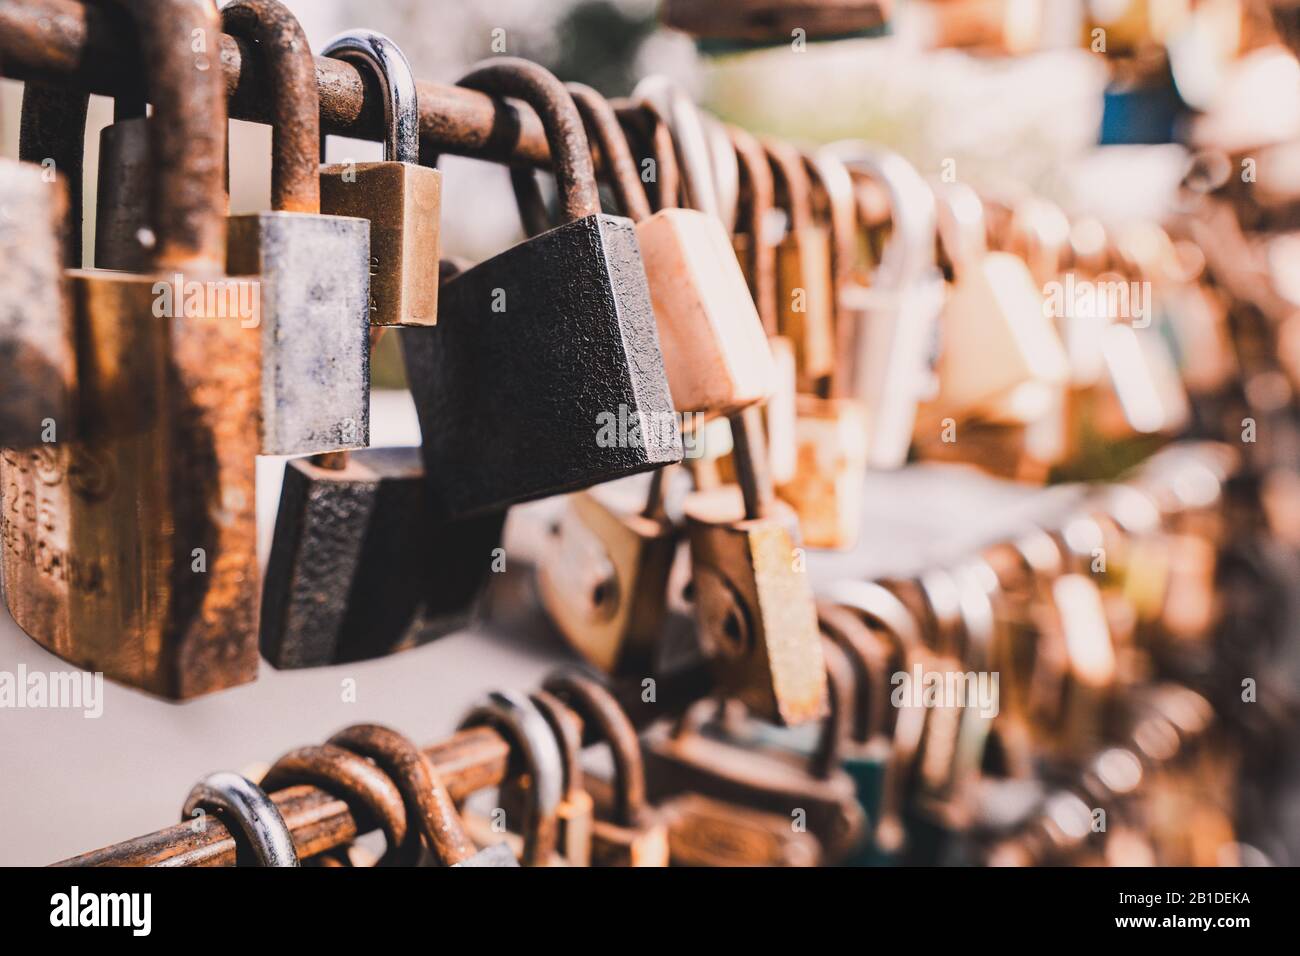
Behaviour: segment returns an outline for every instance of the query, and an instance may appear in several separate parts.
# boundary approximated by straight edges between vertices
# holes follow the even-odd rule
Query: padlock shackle
[[[710,149],[711,163],[719,207],[719,215],[728,234],[734,232],[739,208],[740,178],[739,162],[725,123],[708,113],[701,116]]]
[[[193,823],[199,812],[214,813],[232,834],[238,833],[252,850],[258,865],[268,867],[296,867],[300,865],[292,834],[278,808],[261,787],[239,774],[227,771],[219,771],[206,776],[194,785],[184,802],[181,817],[183,823]]]
[[[419,843],[417,832],[410,824],[402,795],[391,778],[371,761],[350,750],[331,744],[298,747],[282,755],[267,772],[260,783],[267,791],[275,791],[298,785],[315,785],[363,811],[383,829],[386,845],[384,862],[414,865],[418,857]]]
[[[853,181],[847,167],[837,156],[823,149],[804,158],[814,193],[824,197],[830,229],[832,258],[834,336],[834,352],[829,393],[831,398],[847,398],[852,395],[853,363],[857,342],[856,312],[844,302],[844,292],[853,281],[853,268],[857,255],[857,239],[859,226],[858,207]]]
[[[479,62],[457,82],[459,86],[489,94],[516,98],[530,105],[542,120],[552,156],[563,222],[575,221],[600,213],[599,195],[588,140],[578,108],[560,80],[538,64],[515,57],[497,57]]]
[[[45,86],[35,82],[28,82],[24,84],[20,118],[20,133],[18,154],[20,161],[39,164],[51,159],[65,182],[68,197],[63,220],[63,264],[65,268],[80,268],[82,255],[84,145],[89,101],[89,94]]]
[[[583,789],[584,773],[581,762],[582,740],[582,723],[575,712],[556,696],[544,689],[530,693],[528,699],[544,717],[556,739],[564,763],[564,792],[569,795]]]
[[[792,234],[815,227],[812,200],[812,181],[804,161],[804,157],[796,147],[782,140],[766,139],[762,144],[773,172],[775,191],[775,204],[788,215],[788,232]]]
[[[220,58],[221,29],[215,6],[210,0],[140,0],[127,6],[134,20],[144,61],[149,65],[146,86],[153,113],[148,126],[153,178],[150,217],[155,240],[151,257],[154,270],[196,274],[218,274],[224,269],[226,246],[224,162],[227,131],[227,104]]]
[[[570,82],[566,86],[581,116],[589,141],[594,142],[600,152],[605,172],[616,196],[622,214],[639,223],[653,215],[650,204],[627,139],[612,105],[596,90],[584,84]]]
[[[665,119],[671,132],[686,193],[691,207],[720,218],[720,208],[711,159],[711,147],[699,110],[687,94],[663,74],[644,77],[634,88],[631,98],[634,102],[652,105]]]
[[[771,169],[762,146],[756,138],[739,127],[732,126],[727,129],[737,157],[740,177],[743,217],[738,215],[736,232],[746,233],[750,236],[749,265],[751,289],[765,332],[769,338],[778,334],[778,296],[775,246],[768,242],[767,232],[769,217],[775,202],[775,187]]]
[[[855,687],[851,741],[861,745],[887,733],[891,677],[890,658],[892,651],[861,615],[846,607],[828,601],[817,601],[818,619],[822,632],[837,643],[853,665],[855,676]]]
[[[419,165],[419,105],[415,78],[409,62],[395,42],[383,34],[371,30],[353,29],[336,35],[322,51],[322,55],[350,63],[362,73],[371,75],[379,84],[385,122],[384,160]]]
[[[980,258],[988,253],[986,217],[983,204],[977,192],[969,184],[957,182],[949,183],[930,181],[935,198],[937,227],[939,242],[953,270],[954,278],[958,280],[975,268]]]
[[[271,193],[273,210],[314,214],[320,213],[320,184],[318,154],[320,147],[319,97],[313,56],[304,31],[292,11],[276,0],[234,0],[221,9],[222,29],[229,34],[252,43],[262,61],[261,67],[270,80],[270,113],[272,132]]]
[[[636,141],[653,161],[655,168],[655,202],[652,206],[653,211],[678,207],[680,203],[681,183],[680,172],[670,129],[661,114],[649,103],[634,104],[629,100],[611,101],[629,143]]]
[[[529,804],[523,839],[522,863],[527,866],[547,866],[556,850],[558,831],[558,811],[564,788],[564,762],[557,741],[546,720],[534,705],[524,697],[510,692],[491,692],[484,702],[472,708],[457,727],[458,731],[485,726],[497,731],[509,742],[512,752],[519,755],[520,763],[532,780],[532,786],[528,788]]]
[[[635,727],[614,696],[596,680],[574,671],[565,671],[548,676],[543,683],[543,688],[557,697],[576,712],[584,723],[584,739],[594,738],[608,743],[613,760],[614,823],[626,827],[637,827],[646,809],[645,773],[640,741]]]
[[[812,776],[822,780],[829,779],[839,767],[843,757],[845,743],[850,739],[854,713],[856,676],[850,658],[834,639],[823,634],[821,638],[827,690],[826,696],[828,711],[824,717],[815,748],[809,756],[808,770]]]
[[[417,828],[428,848],[443,866],[453,866],[473,858],[477,851],[438,772],[415,744],[403,735],[385,726],[374,724],[356,724],[348,727],[330,737],[327,743],[371,760],[394,781],[405,803],[408,829]]]

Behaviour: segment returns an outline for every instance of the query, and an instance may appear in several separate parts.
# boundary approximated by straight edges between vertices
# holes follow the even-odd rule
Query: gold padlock
[[[320,169],[321,212],[327,215],[363,218],[370,221],[371,281],[370,322],[372,326],[435,326],[439,291],[441,172],[419,165],[419,114],[415,82],[409,63],[393,41],[371,30],[350,30],[336,37],[323,49],[323,55],[347,61],[380,84],[386,127],[384,161],[332,164]]]

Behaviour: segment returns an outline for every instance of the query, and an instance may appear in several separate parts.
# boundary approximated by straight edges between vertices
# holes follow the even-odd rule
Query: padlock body
[[[1068,359],[1050,318],[1045,315],[1043,298],[1023,261],[1008,253],[988,253],[968,270],[959,274],[941,315],[942,349],[938,366],[939,391],[934,403],[947,414],[957,415],[995,411],[998,400],[1020,389],[1016,419],[1022,423],[1041,417],[1053,392],[1063,386],[1069,375]],[[1025,386],[1036,386],[1040,397],[1026,401]]]
[[[760,811],[715,799],[696,793],[682,793],[657,808],[668,827],[671,864],[675,866],[773,866],[812,867],[821,864],[821,845],[812,834],[794,829],[789,818],[779,814]]]
[[[595,214],[552,229],[462,273],[444,284],[439,325],[402,335],[403,352],[422,431],[426,466],[436,511],[443,516],[463,516],[579,489],[682,460],[681,435],[668,386],[644,272],[630,219]]]
[[[834,366],[833,296],[831,274],[831,242],[829,232],[822,227],[807,227],[792,231],[776,248],[779,332],[794,344],[800,392],[812,392],[817,382],[830,375]]]
[[[301,458],[287,462],[262,603],[260,643],[263,655],[277,668],[303,668],[376,658],[417,646],[468,625],[473,620],[500,538],[505,514],[494,513],[459,522],[441,523],[430,515],[428,487],[417,447],[367,449],[350,455],[346,467],[337,471]]]
[[[720,220],[696,210],[673,208],[662,210],[636,225],[636,235],[644,262],[668,380],[675,406],[680,412],[730,413],[769,397],[774,387],[775,371],[760,320],[729,239]]]
[[[684,504],[692,561],[697,625],[706,654],[710,657],[721,685],[743,701],[758,717],[786,724],[796,724],[821,717],[826,705],[826,682],[820,636],[810,583],[790,533],[793,516],[746,520],[739,487],[729,485],[689,495]]]
[[[867,466],[867,413],[861,403],[851,399],[823,399],[801,394],[797,399],[796,436],[796,471],[792,479],[777,485],[777,492],[798,514],[804,543],[815,548],[848,549],[856,545],[861,525]]]
[[[368,312],[369,286],[369,224],[364,219],[285,212],[261,212],[228,219],[228,274],[258,276],[262,346],[261,393],[261,453],[268,455],[310,454],[364,448],[369,444],[370,357]]]
[[[3,538],[4,595],[13,619],[44,648],[79,666],[163,697],[186,698],[253,680],[257,667],[254,626],[257,591],[254,460],[257,452],[259,335],[237,317],[194,313],[203,301],[160,309],[160,292],[173,278],[75,271],[67,274],[77,340],[84,345],[79,371],[80,440],[21,456],[10,453],[0,463],[6,493]]]
[[[370,324],[376,326],[433,326],[438,320],[440,241],[441,173],[434,168],[384,160],[380,162],[333,164],[320,168],[321,212],[328,215],[363,218],[370,221]]]
[[[44,182],[42,167],[0,159],[0,259],[5,265],[3,293],[0,297],[0,448],[31,448],[41,444],[52,421],[56,438],[70,438],[75,424],[71,406],[75,370],[74,349],[63,278],[61,228],[68,197],[63,181]]]
[[[549,617],[572,647],[594,666],[609,674],[649,674],[665,617],[668,579],[676,548],[676,537],[670,521],[617,511],[587,491],[570,497],[550,542],[550,550],[538,566],[539,597]]]

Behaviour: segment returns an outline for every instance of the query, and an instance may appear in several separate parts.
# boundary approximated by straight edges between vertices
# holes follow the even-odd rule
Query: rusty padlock
[[[858,315],[848,306],[856,287],[852,277],[852,262],[856,254],[858,229],[855,198],[851,178],[845,165],[833,155],[824,151],[807,159],[809,183],[815,195],[823,196],[834,269],[832,287],[834,324],[831,334],[832,364],[828,374],[819,381],[820,392],[797,395],[795,425],[796,471],[789,481],[777,483],[777,494],[798,512],[803,539],[810,547],[845,549],[853,547],[859,537],[867,466],[868,413],[864,405],[850,395],[851,356],[845,347],[852,344],[852,336],[841,325],[856,321]]]
[[[602,800],[598,794],[592,793],[598,812],[592,826],[591,863],[596,866],[664,867],[669,863],[668,829],[646,804],[644,767],[640,743],[635,728],[612,694],[594,679],[575,672],[560,672],[547,678],[542,686],[575,710],[582,721],[588,737],[607,743],[613,759],[613,774],[608,786],[608,800]],[[588,784],[589,788],[597,783],[593,777]]]
[[[546,613],[570,645],[595,666],[609,674],[636,676],[652,672],[667,609],[667,587],[680,536],[663,508],[664,486],[670,475],[669,469],[660,469],[651,474],[648,498],[642,511],[631,510],[611,502],[615,489],[594,489],[569,496],[564,510],[553,527],[546,554],[537,566],[539,598]]]
[[[588,136],[599,148],[622,210],[636,225],[637,241],[645,268],[669,385],[677,411],[728,414],[767,398],[773,387],[774,370],[759,317],[722,223],[715,217],[695,209],[665,208],[652,213],[629,149],[612,108],[597,92],[578,83],[567,86],[583,117]]]
[[[451,517],[498,509],[515,502],[576,490],[681,460],[683,452],[632,222],[601,214],[590,153],[580,116],[563,84],[536,63],[497,57],[473,69],[460,84],[485,92],[520,97],[540,112],[551,140],[565,223],[469,269],[445,284],[439,325],[402,335],[403,352],[422,429],[426,466],[438,514]]]
[[[415,80],[405,56],[390,38],[369,30],[351,30],[338,35],[327,44],[322,55],[354,64],[363,76],[379,85],[385,120],[384,160],[375,162],[331,164],[320,169],[320,209],[328,215],[363,218],[370,221],[370,324],[376,326],[432,326],[438,320],[441,186],[441,172],[419,164],[419,112]]]
[[[833,291],[830,231],[815,220],[812,205],[812,183],[802,155],[795,147],[777,140],[770,140],[763,143],[774,175],[775,207],[785,213],[788,228],[776,248],[778,330],[794,345],[797,373],[797,386],[800,393],[818,393],[824,380],[832,374],[835,359],[833,317]]]
[[[151,274],[69,273],[78,340],[81,441],[68,459],[33,466],[49,493],[48,506],[29,529],[13,527],[6,540],[30,543],[5,549],[5,598],[15,619],[39,644],[71,662],[165,697],[185,698],[252,680],[257,672],[253,622],[256,592],[254,461],[257,449],[259,338],[243,319],[209,313],[206,300],[224,301],[225,295],[188,297],[182,304],[166,295],[178,275],[209,290],[227,290],[221,161],[225,139],[225,102],[219,74],[189,52],[192,36],[217,37],[216,13],[194,4],[162,1],[132,7],[150,71],[148,79],[155,120],[149,124],[153,179]]]

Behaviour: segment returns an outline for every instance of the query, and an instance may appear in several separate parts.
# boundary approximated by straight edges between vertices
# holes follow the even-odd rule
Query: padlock
[[[870,836],[851,859],[858,865],[877,866],[899,863],[909,851],[912,838],[908,828],[908,810],[927,716],[925,707],[900,687],[899,673],[909,675],[932,668],[933,654],[922,642],[921,623],[913,610],[886,587],[874,582],[841,580],[831,583],[819,593],[825,602],[850,610],[878,636],[887,641],[891,708],[887,711],[884,730],[889,742],[883,768],[878,768],[880,758],[870,751],[858,755],[850,745],[847,769],[868,793],[863,807],[876,806],[874,815],[869,816]],[[854,763],[860,759],[859,773],[854,773]]]
[[[692,565],[695,613],[699,639],[722,687],[744,702],[757,716],[783,724],[796,724],[819,717],[823,710],[826,684],[811,588],[792,534],[795,522],[787,507],[774,499],[762,447],[762,430],[752,408],[731,422],[739,484],[692,492],[683,503]]]
[[[740,172],[741,206],[733,243],[767,334],[776,374],[774,391],[764,408],[764,419],[772,480],[779,484],[792,480],[797,467],[796,420],[797,367],[794,345],[787,337],[778,334],[778,301],[775,241],[771,236],[775,186],[766,154],[758,140],[738,127],[729,127],[728,131],[734,146]]]
[[[1043,298],[1024,261],[1010,253],[987,250],[983,203],[972,188],[961,183],[935,184],[940,239],[953,273],[953,283],[940,318],[942,341],[938,371],[939,390],[922,417],[933,420],[949,416],[959,421],[970,418],[1024,425],[1050,412],[1056,393],[1063,389],[1069,372],[1066,354],[1050,318],[1045,313]]]
[[[582,720],[586,737],[607,743],[612,757],[613,774],[609,784],[609,801],[603,801],[594,793],[593,798],[598,808],[604,803],[609,813],[598,813],[592,825],[591,863],[596,866],[664,867],[669,863],[668,827],[653,815],[645,800],[645,774],[640,743],[635,728],[612,694],[594,679],[574,672],[561,672],[546,678],[543,687],[570,706]]]
[[[871,468],[897,468],[907,460],[919,402],[933,394],[937,320],[945,289],[935,260],[936,218],[933,193],[913,167],[899,155],[860,142],[844,141],[826,147],[827,151],[842,160],[855,174],[868,176],[888,191],[891,233],[868,288],[861,290],[851,305],[862,314],[853,355],[853,395],[865,405],[868,415],[868,460]]]
[[[612,101],[627,142],[639,158],[637,164],[652,210],[659,210],[678,207],[682,190],[679,170],[670,129],[666,121],[653,105],[645,103],[633,103],[629,98]]]
[[[800,393],[817,393],[823,380],[832,374],[835,359],[833,319],[833,295],[830,232],[814,220],[812,205],[812,185],[802,156],[796,148],[782,141],[770,140],[763,143],[774,174],[776,208],[786,213],[787,229],[776,249],[778,331],[793,343],[797,369],[797,386]]]
[[[655,810],[667,827],[671,866],[743,867],[815,867],[822,863],[821,843],[810,833],[792,828],[790,819],[782,814],[763,811],[696,793],[680,793],[658,805]]]
[[[260,618],[260,652],[277,668],[313,667],[374,658],[414,647],[468,626],[478,614],[485,587],[499,554],[505,511],[490,512],[463,519],[442,521],[432,513],[432,492],[418,447],[393,447],[291,460],[286,464],[270,554],[267,563]]]
[[[681,460],[683,452],[632,222],[600,213],[591,157],[578,111],[560,81],[535,63],[497,57],[470,71],[460,85],[526,100],[542,115],[550,136],[566,223],[465,271],[445,285],[439,325],[403,334],[402,345],[423,435],[425,461],[437,513],[451,518],[500,508],[508,504],[579,489]]]
[[[272,87],[272,211],[230,217],[227,234],[227,271],[232,275],[258,275],[262,347],[262,453],[269,455],[327,453],[369,445],[370,351],[368,313],[370,278],[369,223],[362,218],[320,215],[320,177],[316,154],[320,140],[319,109],[313,58],[300,24],[286,8],[274,0],[238,0],[222,8],[223,29],[231,34],[253,42]],[[401,76],[390,78],[387,86],[399,85]]]
[[[826,670],[830,707],[812,754],[791,759],[791,755],[742,747],[718,735],[704,733],[706,712],[715,708],[715,701],[699,701],[671,728],[654,728],[643,737],[648,797],[657,805],[680,793],[696,793],[766,812],[786,815],[795,828],[803,827],[818,838],[825,863],[833,865],[843,860],[857,845],[865,830],[865,821],[852,779],[838,767],[838,756],[848,728],[852,687],[842,669]]]
[[[798,395],[796,400],[795,437],[796,453],[795,474],[787,481],[777,483],[777,494],[798,512],[803,540],[809,547],[847,549],[856,545],[861,524],[867,463],[868,410],[849,393],[852,336],[841,326],[856,321],[857,313],[846,306],[854,294],[852,268],[857,243],[856,204],[848,169],[834,155],[824,152],[808,159],[808,171],[815,194],[824,196],[834,269],[833,298],[832,363],[829,374],[821,380],[822,393]]]
[[[564,763],[564,794],[557,809],[557,849],[570,866],[587,867],[592,866],[592,846],[595,812],[592,796],[586,788],[586,779],[581,760],[583,725],[577,714],[554,695],[544,690],[529,694],[530,701],[546,720],[557,741]]]
[[[334,734],[326,744],[367,758],[392,779],[404,802],[408,827],[423,840],[424,846],[440,865],[452,867],[518,867],[517,859],[504,843],[496,843],[479,850],[472,843],[453,801],[439,774],[417,746],[404,736],[384,726],[373,724],[356,724]]]
[[[459,730],[475,727],[490,727],[502,735],[510,745],[513,774],[526,774],[526,779],[519,781],[526,797],[521,830],[507,835],[506,842],[515,849],[522,866],[546,866],[564,863],[556,852],[558,832],[557,810],[563,798],[564,782],[563,756],[547,721],[530,701],[513,693],[491,692],[485,701],[473,707],[460,723]],[[488,838],[489,842],[497,842],[491,825],[475,814],[466,814],[466,822],[472,832]]]
[[[390,38],[369,30],[351,30],[338,35],[327,44],[322,55],[350,62],[365,77],[379,84],[385,119],[384,161],[332,164],[320,170],[320,209],[327,215],[364,218],[370,221],[370,280],[369,321],[372,326],[432,327],[438,320],[441,186],[441,172],[419,164],[419,111],[414,77],[405,56]]]
[[[256,596],[254,459],[257,451],[259,337],[240,316],[212,314],[208,301],[227,302],[231,281],[220,273],[226,252],[220,158],[225,142],[225,102],[219,72],[197,67],[189,51],[193,36],[217,37],[216,13],[196,4],[161,2],[134,7],[155,111],[148,129],[154,163],[152,275],[75,271],[68,275],[78,345],[79,439],[70,449],[36,455],[16,470],[7,461],[5,484],[28,488],[40,480],[42,501],[30,525],[7,524],[4,579],[6,601],[17,623],[39,643],[66,660],[158,695],[182,699],[252,680],[257,673],[253,620]],[[218,295],[190,296],[181,303],[164,294],[180,277]]]
[[[72,408],[75,363],[74,346],[63,271],[65,263],[64,238],[69,198],[64,178],[41,166],[7,159],[0,161],[0,261],[4,261],[6,278],[0,309],[0,441],[0,448],[27,449],[62,438],[71,439],[76,423]]]
[[[645,268],[669,385],[677,411],[728,414],[767,398],[773,387],[774,370],[758,314],[721,221],[696,209],[668,208],[652,213],[625,137],[610,105],[595,91],[578,83],[567,86],[583,117],[588,136],[599,148],[623,212],[636,223],[636,236]]]
[[[670,469],[660,469],[650,475],[650,489],[645,507],[639,511],[620,507],[611,501],[616,489],[593,489],[570,496],[552,531],[545,554],[537,567],[539,597],[545,612],[571,646],[596,667],[609,674],[635,676],[652,672],[666,617],[668,581],[679,539],[677,530],[663,509],[664,486]]]

